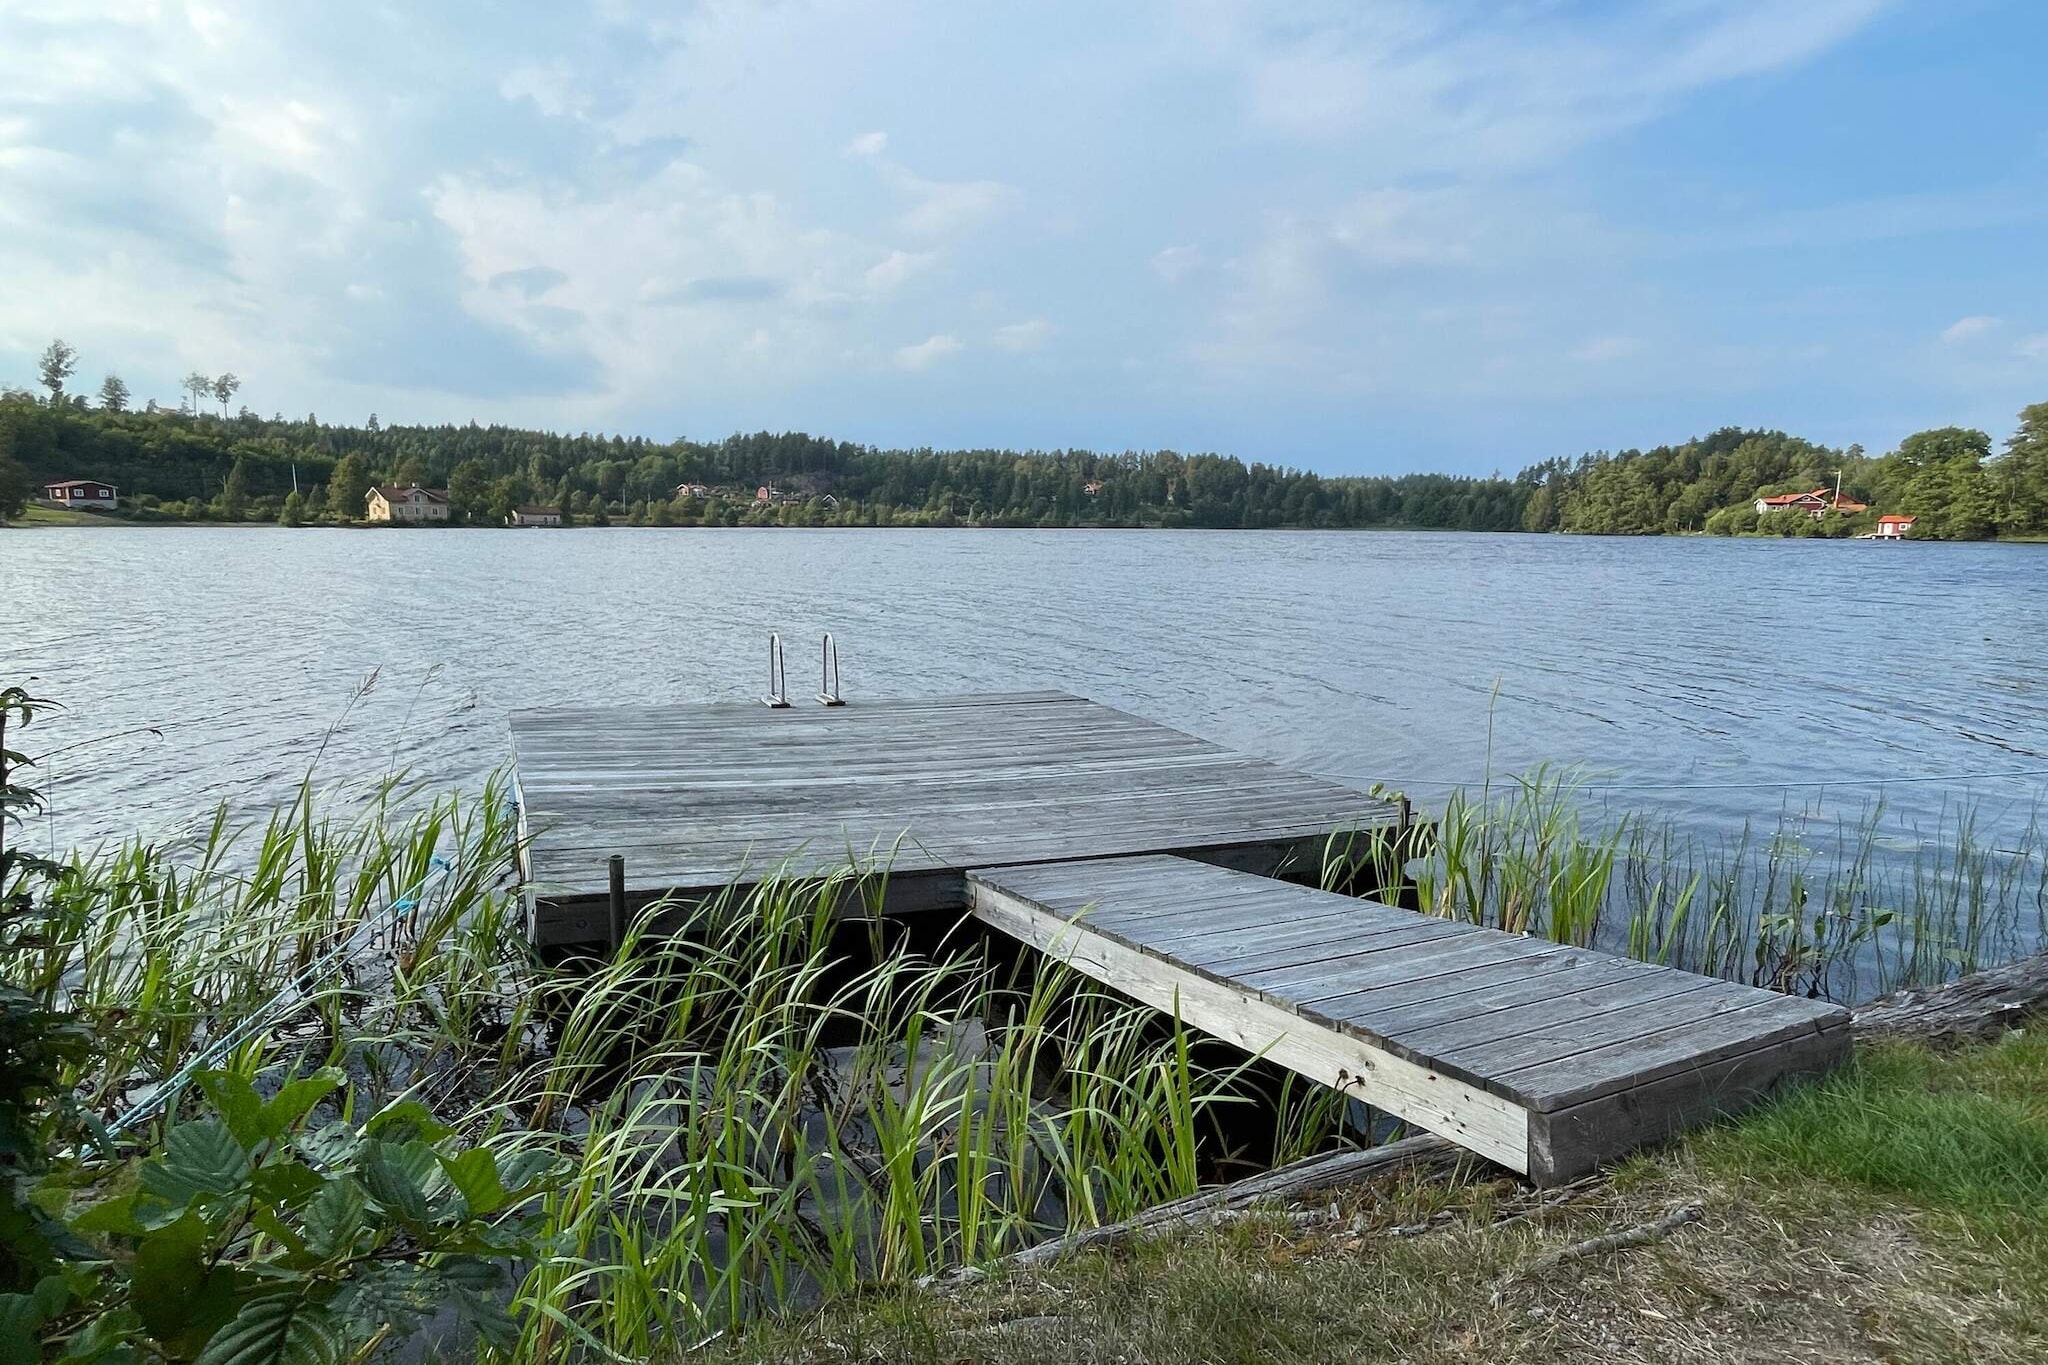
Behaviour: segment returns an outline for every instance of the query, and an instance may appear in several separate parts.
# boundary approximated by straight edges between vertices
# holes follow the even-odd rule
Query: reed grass
[[[548,1253],[522,1269],[520,1361],[637,1358],[681,1349],[768,1311],[1001,1255],[1053,1234],[1115,1220],[1192,1191],[1212,1168],[1227,1116],[1258,1115],[1280,1160],[1315,1149],[1360,1126],[1344,1095],[1292,1079],[1273,1086],[1255,1063],[1042,959],[1011,960],[963,923],[933,944],[873,915],[886,870],[781,876],[692,903],[660,904],[637,922],[625,949],[570,966],[543,965],[528,949],[512,874],[518,834],[502,777],[473,795],[436,797],[394,777],[340,817],[308,783],[287,808],[247,826],[219,811],[196,843],[176,851],[140,843],[76,856],[45,899],[43,927],[5,951],[4,979],[93,1024],[102,1058],[65,1078],[87,1110],[111,1116],[264,1003],[292,973],[369,923],[445,858],[456,870],[279,1028],[239,1048],[226,1065],[265,1083],[328,1064],[352,1078],[342,1102],[363,1113],[403,1096],[502,1152],[539,1144],[571,1158],[571,1173],[541,1208]],[[1593,816],[1572,774],[1544,770],[1449,806],[1405,846],[1380,838],[1332,844],[1323,871],[1332,884],[1411,882],[1422,910],[1793,990],[1850,998],[1862,988],[1941,980],[2021,949],[2041,927],[2044,887],[2038,839],[1989,850],[1965,812],[1901,861],[1878,823],[1839,830],[1831,843],[1796,823],[1730,847],[1705,847],[1667,826]],[[197,1100],[185,1095],[124,1139],[146,1149]]]
[[[1782,992],[1852,1003],[1895,989],[1935,985],[2033,950],[2048,936],[2048,844],[2036,819],[1995,842],[1984,837],[1974,805],[1947,806],[1930,828],[1896,818],[1881,800],[1845,817],[1788,807],[1768,829],[1748,826],[1729,839],[1702,838],[1675,822],[1598,806],[1574,770],[1540,767],[1527,774],[1452,793],[1438,819],[1413,830],[1405,844],[1386,834],[1334,837],[1325,848],[1321,878],[1328,887],[1412,885],[1412,903],[1424,912],[1617,953]]]
[[[544,1199],[545,1256],[524,1269],[522,1360],[641,1357],[704,1337],[764,1311],[879,1281],[900,1282],[1135,1212],[1197,1188],[1214,1138],[1213,1112],[1253,1093],[1253,1061],[1192,1039],[1177,1021],[1099,989],[1056,963],[992,953],[969,925],[924,952],[896,925],[865,915],[886,882],[881,872],[767,879],[699,902],[651,906],[619,953],[552,967],[530,953],[511,876],[518,835],[501,779],[474,796],[433,798],[397,778],[378,786],[350,819],[332,818],[310,784],[268,820],[243,826],[224,811],[179,852],[139,843],[74,857],[40,903],[41,927],[4,952],[4,977],[92,1025],[101,1055],[64,1078],[86,1110],[110,1119],[256,1011],[300,968],[370,925],[443,857],[456,871],[277,1027],[235,1050],[223,1064],[266,1085],[319,1066],[340,1066],[351,1082],[340,1102],[360,1114],[409,1096],[474,1140],[505,1151],[540,1144],[572,1158],[572,1174]],[[1297,1088],[1281,1111],[1290,1148],[1325,1142],[1341,1125],[1343,1106]],[[201,1100],[181,1095],[121,1138],[126,1149],[153,1149]]]

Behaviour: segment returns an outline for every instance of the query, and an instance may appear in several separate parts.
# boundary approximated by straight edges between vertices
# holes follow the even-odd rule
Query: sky
[[[735,430],[795,429],[882,445],[1211,450],[1332,473],[1514,470],[1547,457],[1668,442],[1726,425],[1764,426],[1880,452],[1920,427],[1962,424],[2006,435],[2022,405],[2048,400],[2048,12],[2037,0],[1604,0],[922,3],[917,0],[494,4],[0,0],[0,382],[28,384],[52,335],[81,351],[76,390],[118,370],[138,397],[173,404],[186,371],[237,372],[249,407],[334,421],[478,421],[709,440]]]

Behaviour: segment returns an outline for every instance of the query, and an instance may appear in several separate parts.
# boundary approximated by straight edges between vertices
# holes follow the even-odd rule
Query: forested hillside
[[[127,386],[108,375],[95,403],[64,388],[77,357],[58,342],[43,357],[45,396],[14,388],[0,393],[0,521],[14,516],[47,480],[88,477],[117,485],[132,518],[318,523],[361,519],[368,488],[379,483],[447,488],[455,522],[498,525],[518,505],[560,507],[576,522],[693,525],[1180,526],[1215,528],[1410,528],[1624,535],[1687,533],[1846,536],[1869,529],[1882,512],[1914,516],[1915,538],[1964,539],[2048,534],[2048,402],[2029,407],[2001,453],[1984,432],[1951,427],[1913,434],[1884,456],[1822,446],[1781,432],[1729,428],[1677,445],[1544,461],[1509,479],[1426,474],[1335,478],[1208,453],[885,449],[792,433],[737,434],[715,442],[544,432],[492,425],[382,426],[374,414],[360,427],[225,411],[241,380],[188,376],[189,406],[129,411]],[[1759,495],[1837,488],[1860,512],[1755,512]]]
[[[296,478],[303,521],[361,517],[365,493],[374,482],[447,487],[458,519],[493,524],[518,504],[567,506],[575,517],[682,524],[1334,527],[1398,526],[1508,531],[1520,527],[1526,490],[1514,481],[1419,474],[1388,478],[1332,478],[1220,456],[1140,453],[884,450],[795,433],[736,435],[711,443],[597,435],[568,436],[496,426],[344,426],[243,415],[227,419],[179,412],[129,413],[19,399],[0,401],[0,459],[13,458],[32,485],[72,476],[106,480],[159,516],[280,520]],[[706,487],[702,496],[677,496],[680,486]]]
[[[1525,471],[1523,479],[1534,485],[1525,508],[1525,528],[1591,534],[1669,534],[1697,532],[1726,535],[1849,536],[1869,529],[1881,513],[1915,516],[1914,538],[1963,540],[2048,534],[2048,402],[2024,409],[2019,429],[1996,456],[1986,432],[1948,427],[1913,434],[1887,455],[1870,458],[1859,446],[1831,449],[1784,433],[1727,429],[1678,445],[1552,461]],[[1814,518],[1796,511],[1756,513],[1758,496],[1823,489],[1831,495],[1838,486],[1843,500],[1867,505],[1863,512]]]

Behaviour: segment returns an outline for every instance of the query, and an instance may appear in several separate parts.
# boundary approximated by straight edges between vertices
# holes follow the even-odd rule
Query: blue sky
[[[1920,427],[1961,422],[2005,435],[2019,406],[2048,398],[2048,7],[2029,0],[1662,0],[1656,3],[1055,3],[359,4],[0,0],[0,379],[25,383],[51,334],[81,348],[83,388],[117,368],[141,397],[171,402],[186,370],[237,371],[251,407],[340,420],[484,420],[673,437],[792,427],[880,444],[1208,448],[1333,472],[1512,469],[1554,455],[1667,441],[1727,424],[1766,425],[1878,450]]]

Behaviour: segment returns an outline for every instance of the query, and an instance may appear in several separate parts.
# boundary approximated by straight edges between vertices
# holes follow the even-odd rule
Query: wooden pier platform
[[[1314,870],[1330,834],[1392,827],[1399,817],[1391,804],[1067,693],[956,696],[775,709],[751,703],[528,710],[510,716],[523,833],[531,934],[539,946],[601,941],[607,936],[607,858],[624,856],[630,906],[757,880],[778,870],[798,876],[853,865],[889,867],[887,912],[965,908],[964,870],[975,866],[1171,851],[1265,873],[1289,864]]]
[[[1789,1077],[1822,1073],[1847,1056],[1849,1015],[1837,1007],[1166,856],[975,870],[968,879],[974,915],[1142,1003],[1177,1014],[1185,1023],[1391,1112],[1545,1185],[1570,1179],[1637,1146],[1752,1102]]]
[[[1788,1076],[1824,1072],[1847,1053],[1849,1016],[1841,1009],[1290,884],[1272,873],[1314,873],[1330,836],[1393,828],[1404,818],[1392,804],[1068,694],[1035,692],[774,709],[750,703],[524,711],[511,716],[531,935],[544,948],[605,940],[609,931],[607,859],[624,858],[628,909],[785,875],[888,870],[881,912],[964,911],[1126,994],[1546,1183],[1565,1180],[1638,1145],[1756,1099]]]

